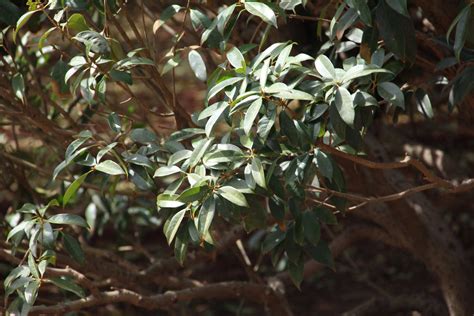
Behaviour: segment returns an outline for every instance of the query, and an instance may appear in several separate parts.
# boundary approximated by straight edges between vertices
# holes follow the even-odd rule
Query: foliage
[[[7,296],[17,294],[9,306],[9,312],[27,314],[34,304],[40,287],[47,282],[83,298],[87,293],[69,277],[48,277],[46,269],[55,265],[59,253],[65,250],[78,264],[84,264],[85,257],[77,236],[85,238],[113,223],[118,231],[137,225],[153,230],[160,226],[180,265],[186,265],[187,250],[199,248],[209,251],[215,248],[219,222],[241,225],[248,232],[259,230],[265,233],[258,242],[262,254],[268,254],[275,267],[285,266],[297,288],[302,283],[304,264],[309,258],[334,268],[327,240],[321,237],[321,226],[337,223],[336,214],[343,214],[353,206],[345,194],[347,190],[343,170],[330,149],[357,156],[364,155],[364,138],[378,113],[384,111],[396,118],[415,109],[428,118],[433,118],[432,102],[424,86],[403,85],[397,76],[416,62],[417,46],[414,24],[405,1],[340,1],[335,8],[329,3],[330,20],[316,17],[319,37],[326,39],[317,52],[303,52],[295,41],[269,41],[270,36],[306,6],[306,1],[241,1],[219,6],[215,14],[199,2],[188,1],[187,5],[173,3],[165,8],[153,25],[153,37],[170,28],[176,30],[159,57],[137,29],[133,29],[140,45],[124,36],[117,21],[128,7],[123,1],[28,1],[28,10],[20,16],[20,8],[8,0],[0,1],[0,21],[9,25],[2,33],[5,52],[0,62],[11,85],[11,108],[40,113],[34,124],[54,142],[67,143],[63,157],[50,174],[52,183],[61,183],[63,188],[44,205],[25,204],[6,218],[11,227],[6,240],[27,259],[10,272],[4,283]],[[443,43],[452,50],[453,56],[439,62],[440,68],[472,60],[474,55],[465,45],[472,16],[471,2],[465,6],[454,20]],[[190,115],[165,78],[170,78],[174,86],[177,70],[189,66],[197,80],[207,87],[202,109]],[[160,108],[175,113],[177,130],[167,136],[155,127],[148,114],[152,112],[131,89],[140,85],[140,77],[151,78],[148,83],[159,97]],[[473,88],[471,64],[453,78],[440,80],[450,92],[450,109],[461,103]],[[234,42],[241,24],[251,24],[257,28],[251,40]],[[117,92],[128,94],[133,101],[127,113],[112,105]],[[43,71],[50,73],[52,80],[43,96],[34,92],[41,85],[35,78]],[[68,108],[78,103],[86,114],[75,119]],[[108,123],[108,130],[98,128],[95,114]],[[191,44],[182,40],[189,31],[198,35]],[[137,111],[144,111],[146,118],[141,121],[134,118]],[[73,206],[84,202],[89,204],[78,211]],[[217,64],[210,54],[220,55]],[[119,211],[111,215],[112,204]],[[60,122],[50,127],[48,121]],[[111,32],[112,24],[119,32]]]

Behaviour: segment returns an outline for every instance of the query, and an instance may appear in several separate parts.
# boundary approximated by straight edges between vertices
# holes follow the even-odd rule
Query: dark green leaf
[[[80,244],[77,240],[77,239],[63,232],[62,231],[63,241],[64,247],[69,254],[74,260],[80,264],[84,264],[85,258],[84,253]]]
[[[91,171],[88,172],[82,175],[76,179],[70,185],[66,191],[63,197],[63,207],[67,205],[69,201],[75,194],[85,180],[88,175]]]
[[[82,298],[86,297],[85,296],[85,293],[83,289],[71,280],[64,277],[56,277],[54,278],[50,278],[49,280],[55,285],[60,288],[73,293]]]
[[[201,185],[203,186],[192,187],[187,189],[182,192],[178,198],[178,200],[184,203],[190,203],[199,200],[205,196],[209,191],[209,189],[207,185]]]
[[[305,212],[302,214],[303,218],[304,234],[307,240],[314,245],[318,244],[318,243],[320,239],[320,225],[318,219],[318,218],[314,212]]]
[[[286,237],[286,233],[277,229],[267,234],[262,244],[262,251],[263,253],[267,253],[273,249],[283,241],[284,241]]]
[[[133,141],[138,142],[144,144],[152,143],[156,141],[157,141],[157,139],[156,135],[152,132],[145,128],[136,128],[138,129],[133,129],[130,134],[130,137]]]
[[[401,14],[396,11],[386,3],[393,1],[391,0],[380,0],[376,10],[378,29],[382,37],[387,48],[401,59],[404,61],[414,61],[416,54],[416,46],[415,31],[412,19],[411,18]]]
[[[310,256],[311,257],[315,260],[319,262],[332,268],[334,267],[334,262],[332,257],[331,252],[326,242],[322,240],[320,240],[317,245],[312,245],[308,244],[305,248],[305,249]]]
[[[324,223],[332,225],[335,224],[337,224],[337,219],[333,212],[330,210],[326,208],[320,207],[314,209],[314,213],[319,220]]]

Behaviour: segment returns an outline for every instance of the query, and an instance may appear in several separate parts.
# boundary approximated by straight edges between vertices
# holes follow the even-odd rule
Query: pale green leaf
[[[120,175],[125,174],[125,173],[121,166],[115,162],[111,160],[107,160],[102,162],[101,162],[94,167],[95,170],[111,175]]]
[[[188,60],[189,64],[195,75],[198,79],[202,81],[206,81],[207,77],[207,75],[206,66],[204,61],[200,54],[195,50],[191,50],[188,55]]]
[[[171,244],[176,234],[183,219],[185,215],[188,210],[187,209],[183,209],[175,214],[170,220],[168,224],[165,227],[166,230],[164,232],[165,235],[169,244]]]
[[[352,96],[348,90],[340,86],[336,92],[335,99],[335,104],[339,114],[345,123],[349,125],[349,126],[353,126],[355,115],[355,109],[354,109]]]
[[[236,205],[244,207],[249,207],[249,206],[245,197],[241,192],[233,187],[229,186],[224,186],[220,188],[219,188],[217,192],[218,194],[227,200]]]
[[[250,105],[246,112],[243,123],[244,132],[248,135],[249,134],[252,127],[256,118],[257,118],[259,112],[262,106],[262,98],[258,98]]]
[[[244,4],[246,10],[251,14],[260,17],[264,22],[273,26],[277,29],[277,23],[276,16],[273,10],[267,5],[263,3],[259,2],[249,1],[245,1]]]

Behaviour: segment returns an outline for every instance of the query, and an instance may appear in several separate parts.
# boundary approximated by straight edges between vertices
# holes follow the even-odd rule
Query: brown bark
[[[402,201],[394,202],[389,205],[379,204],[366,209],[360,209],[357,214],[366,219],[374,222],[383,227],[391,236],[397,240],[415,256],[427,266],[438,279],[446,304],[451,315],[472,315],[474,308],[471,299],[474,292],[471,271],[464,252],[460,244],[446,223],[440,216],[440,211],[421,193],[415,193]],[[383,195],[394,190],[398,191],[415,186],[398,170],[385,170],[381,172],[366,172],[366,186],[368,194]],[[372,156],[377,157],[379,161],[389,161],[381,144],[372,137],[368,137],[368,146]]]

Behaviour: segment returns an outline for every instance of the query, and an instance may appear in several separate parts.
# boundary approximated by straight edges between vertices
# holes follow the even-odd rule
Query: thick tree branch
[[[278,295],[268,286],[253,283],[241,282],[221,282],[200,287],[176,291],[169,291],[162,294],[147,296],[143,296],[135,292],[123,289],[101,293],[100,295],[94,296],[89,296],[83,299],[63,303],[52,306],[36,306],[32,308],[31,314],[63,314],[69,312],[102,305],[120,303],[125,303],[149,310],[168,309],[177,303],[188,302],[195,300],[214,300],[245,299],[252,302],[266,306],[272,315],[292,315],[286,306],[282,306],[282,301]]]

